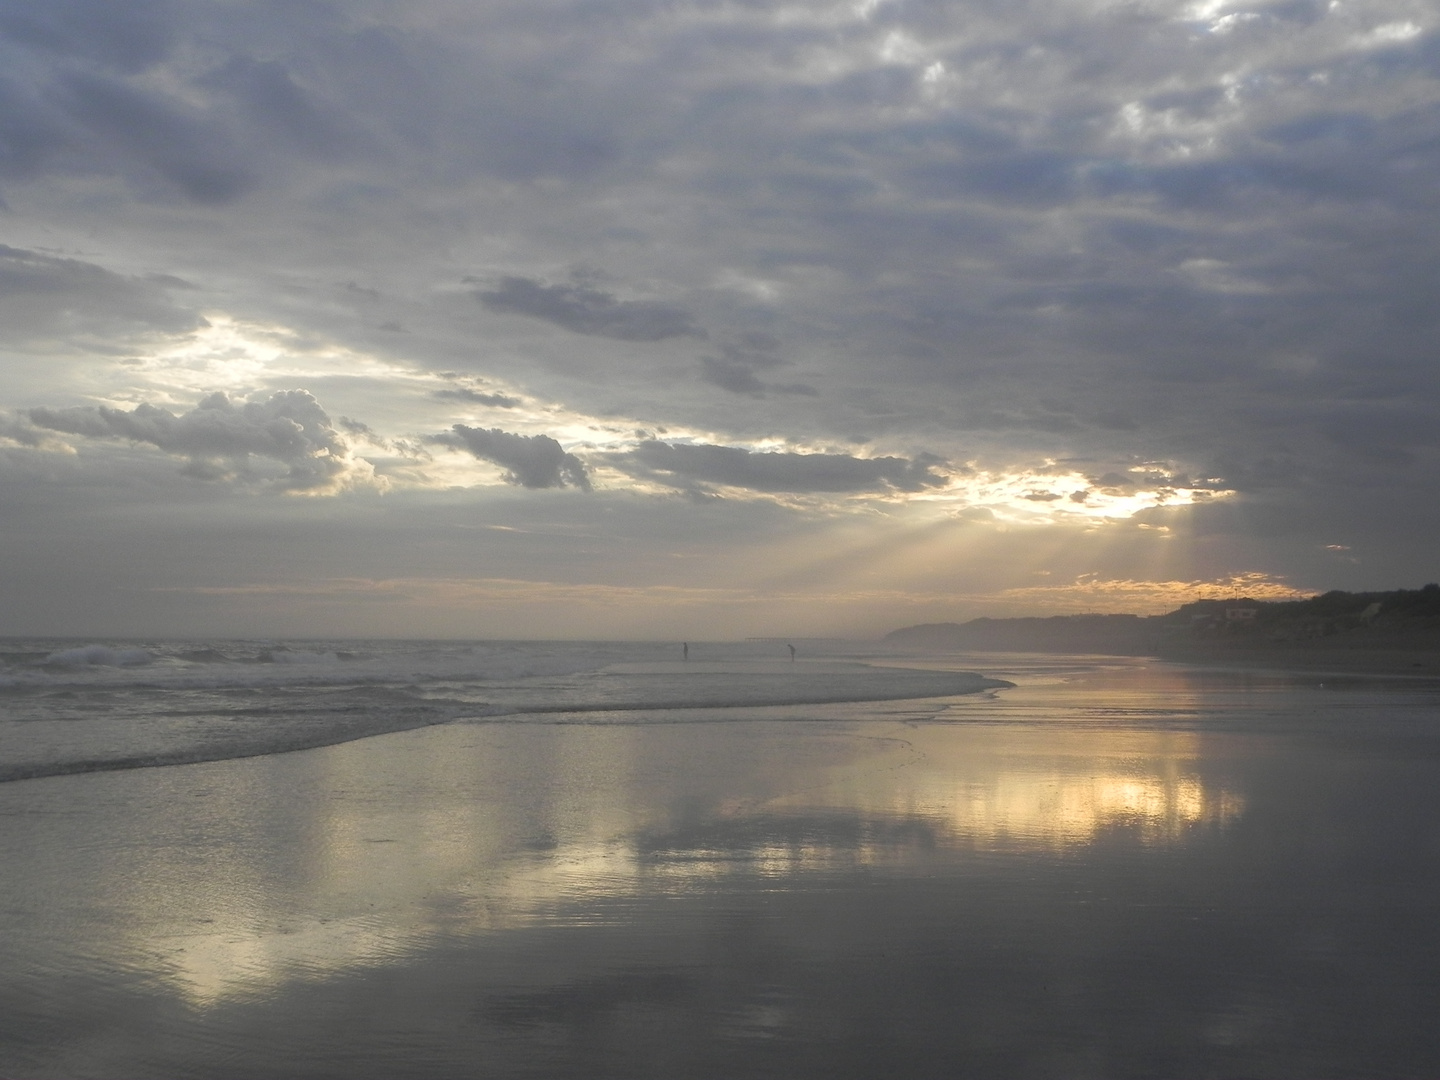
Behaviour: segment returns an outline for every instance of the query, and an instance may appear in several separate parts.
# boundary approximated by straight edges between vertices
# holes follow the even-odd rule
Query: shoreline
[[[1284,648],[1242,649],[1217,648],[1149,653],[1159,660],[1202,666],[1219,666],[1253,668],[1270,668],[1336,674],[1382,675],[1440,679],[1440,651],[1432,649],[1377,648],[1373,649],[1288,649]]]
[[[971,667],[984,668],[983,657],[1021,654],[1034,656],[1073,657],[1124,657],[1203,667],[1287,670],[1336,674],[1402,676],[1424,679],[1440,679],[1440,648],[1233,648],[1225,647],[1154,650],[1132,649],[1042,649],[965,647],[955,649],[909,650],[911,656],[960,657]]]
[[[1011,682],[971,671],[907,672],[904,679],[914,685],[894,685],[895,672],[880,665],[862,665],[861,678],[890,675],[892,681],[867,688],[855,682],[856,673],[843,663],[824,689],[789,688],[769,682],[749,696],[728,689],[722,696],[672,697],[639,694],[603,699],[490,702],[407,702],[402,711],[378,714],[387,718],[317,731],[299,728],[280,735],[263,731],[247,731],[225,743],[183,743],[171,748],[111,756],[11,761],[0,765],[0,786],[66,776],[132,772],[275,756],[344,745],[386,735],[460,723],[475,726],[625,726],[656,727],[688,722],[698,711],[745,710],[895,704],[970,696],[1015,686]],[[686,670],[686,674],[732,676],[742,671],[736,664],[701,663]],[[796,669],[773,663],[748,675],[775,674],[791,679]],[[642,674],[665,674],[646,665],[631,665]],[[430,713],[415,715],[416,704],[432,705]]]
[[[1340,674],[1385,675],[1440,679],[1440,646],[1419,647],[1271,646],[1257,647],[1215,644],[1165,648],[1115,647],[1066,648],[972,647],[896,649],[896,654],[960,659],[973,668],[986,669],[985,656],[1023,655],[1065,657],[1125,657],[1204,667],[1261,668]]]

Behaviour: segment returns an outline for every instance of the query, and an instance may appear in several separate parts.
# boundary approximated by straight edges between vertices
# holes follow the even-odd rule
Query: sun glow
[[[290,385],[312,379],[342,376],[391,379],[411,374],[409,369],[335,343],[311,338],[284,326],[245,321],[221,312],[209,312],[198,329],[149,355],[136,358],[122,368],[127,386],[134,387],[137,380],[143,383],[143,390],[119,400],[144,400],[154,404],[188,404],[194,398],[220,390],[243,396],[283,381]]]
[[[1101,611],[1121,611],[1139,614],[1159,614],[1198,599],[1237,596],[1253,600],[1280,601],[1301,599],[1311,595],[1269,575],[1258,572],[1247,572],[1205,580],[1146,580],[1105,578],[1097,574],[1084,574],[1067,583],[1019,587],[1002,590],[984,599],[994,604],[1061,614]]]
[[[919,500],[958,502],[963,508],[989,510],[998,520],[1017,523],[1062,522],[1077,524],[1130,518],[1141,511],[1162,506],[1184,506],[1234,495],[1232,491],[1211,487],[1203,487],[1156,473],[1147,465],[1130,470],[1132,476],[1116,476],[1108,485],[1073,470],[1056,470],[1050,461],[1040,468],[1003,472],[983,472],[954,478],[945,491],[917,496]]]
[[[198,329],[124,365],[125,386],[95,387],[95,399],[123,408],[143,403],[180,410],[219,390],[239,399],[314,384],[322,408],[347,403],[350,385],[384,384],[391,389],[381,415],[336,420],[357,458],[370,462],[393,489],[495,487],[512,481],[507,469],[435,440],[457,423],[552,439],[584,462],[594,488],[660,495],[693,490],[734,500],[767,501],[821,516],[889,514],[904,506],[928,507],[940,515],[980,515],[1001,525],[1062,525],[1094,527],[1159,507],[1174,507],[1227,498],[1233,493],[1214,480],[1191,481],[1168,462],[1144,462],[1096,477],[1055,459],[1008,467],[988,467],[900,448],[835,446],[773,436],[743,437],[629,416],[598,416],[503,381],[453,372],[432,372],[279,325],[263,324],[211,311]],[[853,490],[807,490],[801,475],[793,489],[757,489],[638,470],[628,458],[651,439],[677,446],[722,447],[749,455],[784,454],[796,465],[853,464],[875,458],[897,459],[914,474],[901,479],[883,469]]]

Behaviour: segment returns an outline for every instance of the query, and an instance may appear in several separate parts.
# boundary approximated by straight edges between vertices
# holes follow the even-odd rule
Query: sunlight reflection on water
[[[1226,678],[1125,665],[1097,674],[1011,671],[1019,687],[988,699],[738,711],[690,724],[456,724],[264,759],[0,785],[5,866],[0,898],[12,931],[0,947],[0,988],[14,1024],[0,1040],[0,1072],[28,1075],[338,1075],[463,1076],[477,1053],[494,1063],[489,1075],[518,1075],[549,1061],[551,1075],[670,1075],[656,1062],[688,1062],[694,1075],[755,1074],[838,1075],[845,1023],[880,1043],[909,1028],[935,1064],[986,1043],[981,1030],[1010,1031],[995,1075],[1081,1075],[1076,1038],[1119,1071],[1236,1071],[1336,1026],[1329,994],[1383,962],[1417,1003],[1440,1003],[1440,990],[1405,967],[1438,946],[1436,895],[1436,739],[1412,741],[1436,702],[1426,688],[1322,696],[1314,685],[1248,676]],[[1409,750],[1295,737],[1306,718],[1329,733],[1364,714],[1366,740],[1399,730]],[[1403,913],[1372,918],[1403,880]],[[750,1058],[741,1046],[786,1047],[784,1059]],[[1408,1060],[1440,1062],[1411,1034]],[[1395,995],[1380,991],[1374,1008],[1405,1012]],[[285,1064],[302,1037],[312,1066]],[[1170,1030],[1164,1045],[1125,1033]],[[1123,970],[1145,993],[1105,981]],[[108,1002],[99,1024],[84,1002]]]

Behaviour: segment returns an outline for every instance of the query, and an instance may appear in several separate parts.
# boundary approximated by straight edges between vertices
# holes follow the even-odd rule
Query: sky
[[[751,636],[871,637],[912,623],[1087,611],[1161,612],[1205,594],[1275,598],[1326,590],[1417,587],[1440,576],[1440,10],[1421,0],[671,0],[0,0],[0,635],[727,639]]]

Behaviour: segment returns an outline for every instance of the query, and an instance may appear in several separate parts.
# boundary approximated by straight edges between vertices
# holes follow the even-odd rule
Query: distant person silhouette
[[[795,661],[796,655],[796,650],[792,643],[791,645],[786,645],[790,653],[790,659],[792,663]]]
[[[682,659],[688,662],[688,653],[689,651],[688,642],[684,642],[682,645]]]

